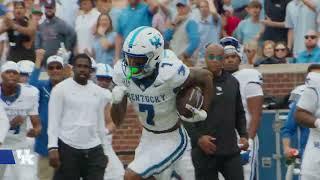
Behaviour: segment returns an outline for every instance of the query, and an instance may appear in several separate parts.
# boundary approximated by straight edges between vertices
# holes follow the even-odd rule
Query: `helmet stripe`
[[[132,37],[129,42],[129,48],[132,48],[134,42],[139,33],[144,29],[148,27],[147,26],[143,26],[139,28],[138,28],[134,33]]]

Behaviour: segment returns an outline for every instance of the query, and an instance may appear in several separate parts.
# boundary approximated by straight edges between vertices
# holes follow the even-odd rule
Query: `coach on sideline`
[[[218,180],[218,172],[221,172],[225,179],[232,180],[244,180],[242,166],[240,160],[240,149],[238,146],[236,130],[240,136],[240,144],[243,144],[242,149],[246,150],[248,147],[245,112],[244,111],[239,86],[237,79],[227,72],[223,70],[224,50],[222,46],[217,44],[211,44],[206,49],[206,54],[205,58],[208,70],[209,70],[214,74],[215,78],[214,80],[215,90],[208,112],[208,116],[206,120],[195,124],[190,134],[193,145],[192,153],[192,157],[196,173],[196,180]]]
[[[105,138],[104,110],[107,102],[110,101],[111,97],[107,97],[103,89],[91,81],[88,81],[93,70],[90,57],[85,54],[78,54],[73,58],[74,65],[73,67],[74,77],[66,79],[55,86],[52,90],[49,102],[48,137],[49,161],[50,165],[56,169],[53,180],[74,180],[82,178],[89,180],[103,180],[105,170],[108,160],[104,153],[103,143]]]

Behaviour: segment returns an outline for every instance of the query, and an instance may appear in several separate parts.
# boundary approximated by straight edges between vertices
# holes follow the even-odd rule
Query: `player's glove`
[[[115,86],[112,91],[112,103],[115,104],[119,104],[122,100],[126,93],[127,89],[125,86]]]
[[[204,121],[207,117],[207,112],[204,110],[195,108],[192,106],[188,104],[186,104],[186,108],[192,112],[193,113],[193,117],[189,118],[183,117],[185,116],[180,115],[181,120],[188,122],[194,123],[195,122]]]

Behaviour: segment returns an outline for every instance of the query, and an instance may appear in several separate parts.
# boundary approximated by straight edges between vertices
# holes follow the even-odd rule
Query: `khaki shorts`
[[[38,176],[39,180],[52,180],[54,172],[54,168],[52,168],[49,164],[49,158],[47,157],[39,156],[38,163]]]

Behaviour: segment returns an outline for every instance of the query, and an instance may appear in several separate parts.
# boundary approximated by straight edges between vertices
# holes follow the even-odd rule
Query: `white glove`
[[[69,64],[69,60],[71,55],[71,52],[66,50],[65,48],[59,48],[57,52],[57,55],[63,58],[64,62],[64,64]]]
[[[125,86],[115,86],[112,91],[112,103],[115,104],[119,104],[122,100],[126,93],[127,89]]]
[[[183,117],[185,116],[180,115],[181,120],[188,122],[192,122],[190,123],[196,122],[203,121],[207,118],[207,114],[206,111],[205,111],[201,109],[200,110],[191,106],[192,105],[186,104],[186,108],[192,112],[193,113],[193,117],[189,118]]]
[[[314,121],[314,125],[319,131],[320,129],[320,119],[316,119],[315,123]]]

